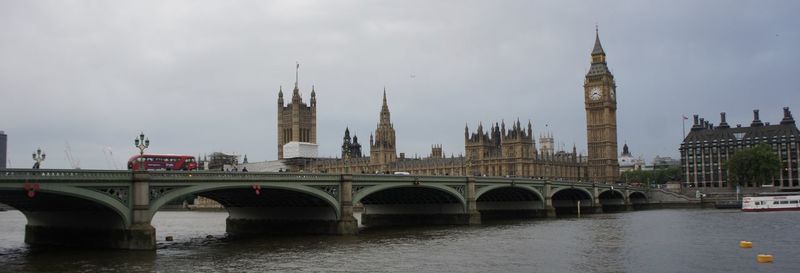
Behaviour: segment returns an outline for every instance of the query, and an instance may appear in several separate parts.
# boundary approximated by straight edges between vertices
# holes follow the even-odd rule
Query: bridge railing
[[[466,177],[462,176],[442,176],[402,175],[398,174],[394,175],[390,174],[353,174],[353,182],[439,182],[462,183],[466,182]]]
[[[150,180],[155,182],[162,181],[265,181],[288,182],[334,182],[339,181],[341,176],[336,174],[301,173],[249,172],[219,172],[197,171],[158,171],[156,172],[148,172]]]
[[[133,172],[125,170],[87,170],[65,169],[4,169],[0,171],[0,181],[18,181],[22,179],[48,180],[59,181],[57,180],[73,181],[78,180],[82,181],[99,180],[107,181],[110,180],[131,181]]]

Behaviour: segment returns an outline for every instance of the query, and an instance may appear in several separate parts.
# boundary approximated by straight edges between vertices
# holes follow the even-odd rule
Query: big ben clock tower
[[[591,182],[613,183],[617,180],[619,173],[619,168],[617,156],[616,87],[614,77],[607,67],[606,56],[599,40],[599,34],[596,29],[596,39],[591,56],[591,66],[585,78],[584,89],[587,130],[588,162],[588,175]]]

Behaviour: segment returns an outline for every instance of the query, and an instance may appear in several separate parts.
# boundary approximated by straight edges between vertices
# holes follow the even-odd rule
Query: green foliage
[[[621,180],[627,183],[656,184],[663,184],[669,181],[678,181],[682,180],[682,172],[679,166],[671,166],[666,168],[661,168],[653,170],[633,170],[627,171],[621,174]]]
[[[734,183],[744,186],[751,182],[758,186],[768,183],[779,173],[781,167],[781,163],[779,158],[767,144],[760,144],[756,146],[739,150],[726,162],[726,167],[729,171],[730,175],[729,180]]]

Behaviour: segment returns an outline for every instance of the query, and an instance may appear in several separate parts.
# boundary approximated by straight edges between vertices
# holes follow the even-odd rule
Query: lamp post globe
[[[42,152],[41,148],[37,148],[36,152],[32,154],[32,158],[35,162],[34,166],[32,167],[35,169],[39,169],[41,164],[45,159],[46,158],[46,154]]]
[[[146,138],[143,132],[141,132],[139,136],[135,139],[134,143],[136,148],[137,147],[140,151],[140,155],[139,159],[140,163],[140,170],[143,171],[145,170],[145,165],[144,167],[145,161],[143,155],[144,154],[144,150],[149,147],[149,138]]]

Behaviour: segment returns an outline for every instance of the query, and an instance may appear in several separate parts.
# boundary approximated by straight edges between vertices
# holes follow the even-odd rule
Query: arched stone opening
[[[584,214],[593,212],[593,203],[591,194],[585,190],[576,188],[566,188],[556,191],[552,196],[552,204],[557,216],[570,215],[578,214],[578,209],[580,206],[580,213]]]
[[[644,193],[640,192],[632,192],[629,196],[630,203],[632,204],[634,210],[635,209],[642,209],[646,208],[648,203],[649,203],[647,197]]]
[[[365,207],[361,217],[361,224],[368,227],[408,225],[464,224],[468,224],[468,219],[463,198],[443,189],[434,187],[412,186],[402,186],[398,187],[392,187],[376,190],[353,201],[359,202]]]
[[[478,196],[476,204],[482,220],[515,219],[541,217],[546,217],[546,212],[544,209],[545,204],[541,194],[532,189],[524,187],[499,187],[486,191]]]
[[[604,212],[609,212],[622,211],[626,210],[625,196],[622,192],[615,190],[607,190],[600,193],[598,198]]]
[[[261,187],[257,192],[251,185],[241,185],[236,187],[226,187],[186,189],[166,196],[155,204],[153,210],[155,214],[159,207],[173,199],[190,194],[207,198],[220,203],[229,214],[226,220],[226,231],[229,236],[238,236],[258,234],[338,234],[337,227],[339,216],[338,208],[331,198],[325,198],[320,195],[293,189]]]
[[[33,197],[29,197],[25,191],[19,190],[0,190],[0,202],[20,211],[26,217],[27,221],[25,228],[25,242],[29,244],[91,247],[130,248],[130,242],[128,238],[132,235],[128,232],[129,224],[126,215],[116,207],[110,206],[102,201],[60,192],[36,191]]]

